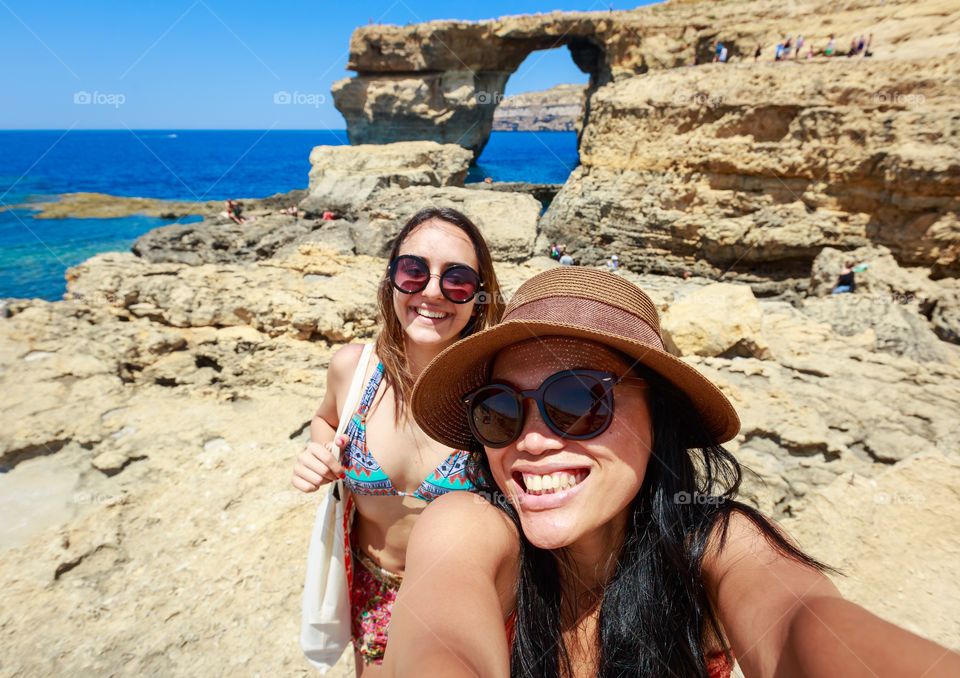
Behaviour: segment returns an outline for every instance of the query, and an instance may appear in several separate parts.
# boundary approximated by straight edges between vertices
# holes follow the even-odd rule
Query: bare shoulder
[[[751,518],[739,511],[732,511],[724,532],[718,524],[709,537],[703,564],[703,576],[709,590],[722,599],[725,593],[735,592],[745,597],[764,595],[772,597],[783,594],[795,595],[798,590],[815,591],[824,595],[835,595],[835,588],[821,571],[791,554],[775,542]],[[780,535],[789,544],[798,547],[788,534],[770,519],[763,517],[772,530]]]
[[[341,347],[335,352],[330,361],[328,369],[328,373],[339,375],[352,375],[358,364],[365,344],[361,343],[351,343]]]
[[[335,352],[330,361],[327,373],[327,389],[337,392],[342,388],[345,392],[348,388],[361,357],[365,344],[359,343],[352,343],[341,347]]]
[[[705,575],[709,578],[719,578],[739,563],[750,562],[757,564],[769,564],[784,555],[769,540],[762,530],[742,512],[734,510],[725,525],[718,522],[714,527],[708,539],[703,565]],[[767,520],[768,524],[787,539],[790,538],[773,521]]]
[[[449,549],[452,543],[465,545],[455,550],[455,557],[474,559],[480,556],[488,565],[499,567],[503,561],[516,558],[519,548],[519,535],[516,527],[507,515],[478,494],[464,491],[448,492],[430,503],[418,519],[411,536],[410,549],[452,553]]]

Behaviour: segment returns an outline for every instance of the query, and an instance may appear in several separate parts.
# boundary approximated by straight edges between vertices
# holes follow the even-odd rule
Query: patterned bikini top
[[[429,502],[448,492],[456,490],[473,490],[475,486],[468,477],[469,464],[467,451],[456,450],[421,482],[417,490],[412,493],[397,490],[368,449],[366,441],[366,415],[383,377],[383,364],[379,363],[365,389],[357,411],[353,413],[345,432],[349,439],[349,443],[343,454],[343,464],[345,472],[344,483],[354,494],[388,496],[410,496]]]

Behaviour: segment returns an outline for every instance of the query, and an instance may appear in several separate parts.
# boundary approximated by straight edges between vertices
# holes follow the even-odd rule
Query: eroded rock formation
[[[390,26],[358,27],[351,39],[349,68],[359,75],[336,82],[332,89],[335,104],[345,118],[351,143],[380,143],[418,139],[460,144],[479,156],[492,128],[494,110],[502,98],[507,79],[533,50],[567,47],[577,67],[590,76],[589,90],[611,81],[615,72],[639,73],[647,68],[642,54],[631,49],[639,43],[634,29],[608,13],[553,13],[547,15],[511,17],[495,21],[477,22],[445,21],[404,27]]]
[[[848,249],[872,243],[886,246],[902,265],[931,267],[935,277],[960,275],[960,121],[955,113],[960,102],[960,53],[919,60],[832,60],[824,63],[718,64],[653,73],[612,83],[593,94],[591,121],[584,131],[580,148],[581,161],[542,220],[542,246],[558,241],[578,249],[584,262],[600,262],[614,252],[654,271],[675,272],[689,266],[710,274],[797,275],[824,246]],[[913,98],[888,99],[891,92],[910,92]]]
[[[756,45],[763,47],[763,60],[771,59],[776,44],[786,36],[801,33],[817,55],[822,53],[831,35],[837,35],[842,49],[852,33],[875,32],[874,53],[879,56],[895,50],[910,59],[955,49],[956,5],[948,0],[928,0],[918,3],[908,0],[870,0],[840,4],[822,0],[804,5],[805,14],[798,14],[794,6],[767,0],[738,3],[676,0],[633,10],[515,16],[480,22],[440,21],[405,26],[375,25],[358,27],[351,37],[348,68],[358,74],[333,85],[334,102],[345,118],[351,144],[374,143],[424,139],[459,144],[479,155],[490,133],[495,107],[502,99],[506,82],[531,51],[567,47],[575,64],[589,77],[582,124],[586,128],[592,116],[591,94],[608,83],[651,71],[711,62],[717,42],[724,42],[731,62],[751,60]]]
[[[580,123],[584,104],[585,89],[582,85],[562,84],[548,90],[525,93],[507,97],[496,108],[493,121],[493,131],[575,131]]]

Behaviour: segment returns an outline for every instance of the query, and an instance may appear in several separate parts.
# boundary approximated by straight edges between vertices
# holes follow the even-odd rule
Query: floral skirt
[[[381,568],[367,555],[358,549],[353,542],[354,567],[350,594],[352,627],[351,634],[355,649],[361,656],[365,663],[382,663],[387,640],[387,631],[394,602],[402,580],[402,575],[390,572]]]

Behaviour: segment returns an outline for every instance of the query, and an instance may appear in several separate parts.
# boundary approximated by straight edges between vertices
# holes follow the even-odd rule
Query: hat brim
[[[575,337],[598,342],[620,351],[662,376],[687,396],[708,432],[720,443],[728,441],[738,434],[740,427],[739,418],[731,403],[717,387],[694,368],[663,350],[620,335],[569,324],[547,321],[508,320],[458,342],[441,352],[421,373],[411,395],[411,407],[415,420],[430,437],[454,449],[468,449],[474,440],[467,419],[467,412],[462,400],[464,396],[488,381],[492,363],[497,353],[510,345],[538,337],[555,336]]]

